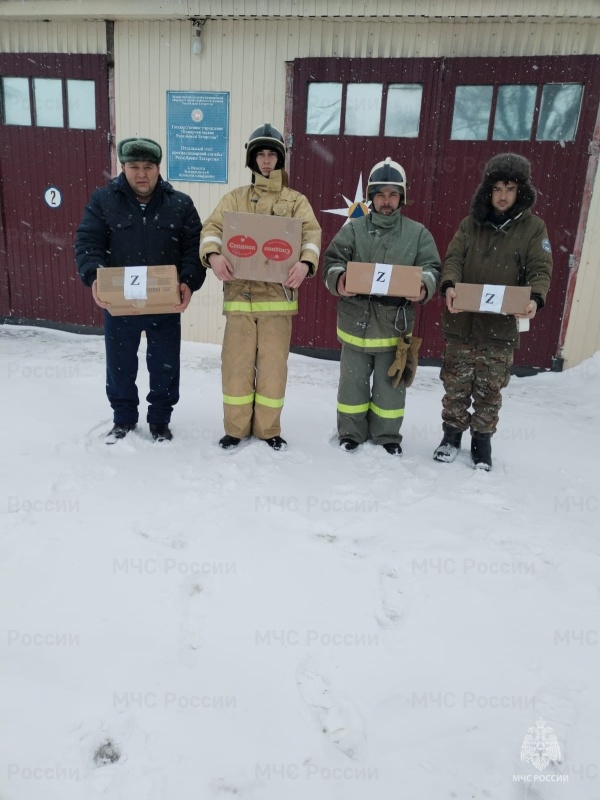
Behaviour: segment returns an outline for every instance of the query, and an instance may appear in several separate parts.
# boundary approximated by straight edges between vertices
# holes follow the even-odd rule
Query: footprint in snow
[[[364,724],[358,711],[351,701],[334,692],[329,683],[308,660],[297,667],[296,680],[299,693],[308,710],[310,717],[320,730],[335,747],[350,759],[356,759],[362,756],[365,744]]]
[[[401,581],[399,570],[393,567],[389,567],[382,570],[379,577],[379,582],[381,598],[381,608],[376,615],[376,619],[379,627],[385,630],[395,630],[401,625],[406,611],[406,597],[405,588]]]
[[[187,532],[179,529],[173,529],[164,524],[145,523],[133,525],[132,532],[144,539],[164,546],[177,551],[183,550],[188,547]]]
[[[223,798],[248,795],[254,792],[258,787],[257,781],[250,781],[243,778],[239,780],[231,779],[218,778],[211,781],[210,785],[211,793],[211,797],[218,798]]]
[[[59,454],[72,449],[73,445],[81,445],[86,452],[102,452],[108,454],[113,453],[135,453],[144,440],[151,444],[151,438],[144,430],[144,426],[140,425],[123,439],[116,442],[106,436],[112,428],[113,423],[110,419],[106,419],[93,427],[80,437],[70,439],[55,446],[55,452]]]
[[[418,611],[420,607],[427,603],[428,596],[421,583],[409,574],[409,570],[403,570],[402,566],[396,566],[386,565],[379,572],[379,604],[375,616],[377,622],[381,630],[391,632],[398,632],[403,625],[410,610]],[[401,645],[400,638],[391,639],[386,643]]]
[[[182,615],[179,636],[179,652],[181,660],[185,666],[193,667],[197,664],[204,641],[203,627],[205,615],[204,610],[206,587],[206,580],[204,576],[196,576],[185,582],[183,590],[182,607]]]
[[[347,525],[331,526],[329,530],[324,530],[323,522],[319,522],[318,529],[311,533],[311,537],[319,542],[334,546],[340,550],[344,555],[360,559],[370,556],[377,547],[380,540],[377,535],[368,537],[347,535]]]

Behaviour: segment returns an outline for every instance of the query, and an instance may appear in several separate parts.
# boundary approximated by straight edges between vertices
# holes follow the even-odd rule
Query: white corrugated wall
[[[7,21],[3,19],[0,25],[0,53],[63,53],[86,54],[106,54],[106,26],[104,22],[67,19],[59,21],[40,22],[36,21]]]
[[[115,23],[115,54],[117,95],[116,116],[118,137],[145,134],[165,140],[165,93],[168,89],[230,91],[230,185],[176,184],[192,196],[203,218],[207,216],[225,191],[248,181],[248,172],[244,167],[244,142],[252,128],[267,120],[281,127],[284,119],[285,83],[285,63],[301,56],[398,57],[545,55],[600,53],[600,26],[578,21],[558,23],[547,20],[445,22],[441,21],[373,22],[302,20],[209,20],[202,33],[202,53],[198,56],[192,55],[192,26],[188,21]],[[195,298],[184,318],[185,337],[196,341],[219,342],[222,336],[221,286],[210,273],[207,284]],[[592,203],[575,296],[577,309],[585,300],[600,308],[600,284],[595,280],[600,268],[600,250],[594,244],[590,232],[600,228],[600,203]],[[600,325],[590,325],[584,313],[572,315],[564,355],[569,366],[600,349]],[[600,179],[596,177],[596,198],[600,192]]]
[[[600,174],[600,170],[596,175],[594,191],[591,198],[588,220],[581,254],[577,280],[570,315],[564,347],[565,367],[575,366],[592,355],[600,349]],[[600,134],[600,120],[598,128]]]
[[[261,0],[180,4],[172,6],[202,15],[210,13],[223,15],[203,25],[201,55],[192,54],[192,24],[191,20],[115,21],[115,117],[117,138],[133,135],[147,135],[164,143],[166,135],[166,90],[226,91],[230,93],[229,185],[177,183],[176,187],[192,195],[202,217],[207,216],[225,191],[248,181],[243,145],[251,129],[267,119],[282,128],[284,118],[286,62],[299,57],[434,57],[556,55],[600,54],[600,27],[597,0],[582,0],[573,11],[573,2],[552,2],[552,12],[563,19],[531,16],[549,13],[547,0],[527,3],[469,2],[462,0],[414,3],[413,16],[387,20],[353,19],[349,15],[364,13],[365,3],[348,2],[342,16],[330,21],[318,18],[338,4],[320,0],[304,3],[304,11],[316,17],[295,19],[291,16],[299,5],[282,2],[267,5]],[[564,354],[570,366],[600,349],[600,321],[594,310],[600,307],[600,251],[597,232],[600,228],[600,176],[596,174],[592,201]],[[0,28],[0,52],[106,52],[104,23],[97,21],[28,22],[5,21]],[[222,336],[221,285],[211,276],[184,316],[184,337],[196,341],[219,342]],[[382,16],[399,6],[391,0],[378,0],[368,6]],[[259,16],[275,6],[291,15],[283,20]],[[256,14],[255,19],[226,19],[228,13]],[[402,3],[402,15],[411,14],[411,3]],[[514,19],[495,15],[511,13],[528,14]],[[121,15],[132,3],[119,4]]]

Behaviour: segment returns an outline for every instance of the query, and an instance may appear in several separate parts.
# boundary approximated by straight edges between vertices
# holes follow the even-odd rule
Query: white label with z
[[[392,265],[376,263],[374,270],[370,294],[379,295],[384,295],[388,294],[392,271]]]
[[[484,284],[480,304],[480,311],[484,312],[501,313],[502,306],[505,290],[505,286],[501,285],[494,285]]]
[[[133,266],[131,267],[125,267],[124,280],[124,298],[127,300],[147,300],[147,266]]]

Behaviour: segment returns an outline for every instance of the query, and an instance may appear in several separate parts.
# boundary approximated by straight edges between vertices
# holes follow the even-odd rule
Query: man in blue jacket
[[[105,187],[95,190],[85,210],[76,235],[75,250],[78,269],[82,282],[91,287],[95,302],[103,309],[107,366],[107,395],[113,411],[114,425],[106,441],[111,444],[124,437],[137,426],[139,398],[136,383],[139,345],[142,331],[146,332],[149,385],[147,421],[154,441],[172,440],[169,424],[172,411],[179,398],[181,326],[180,315],[188,306],[193,293],[202,286],[206,273],[199,260],[200,218],[190,197],[176,190],[160,176],[162,149],[158,143],[148,138],[132,137],[118,143],[117,152],[122,172]],[[153,314],[134,316],[111,316],[108,305],[98,298],[96,277],[98,268],[175,264],[178,270],[181,302],[173,308],[173,314]]]

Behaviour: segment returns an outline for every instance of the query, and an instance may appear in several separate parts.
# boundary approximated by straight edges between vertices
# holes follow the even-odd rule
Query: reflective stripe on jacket
[[[300,260],[310,264],[309,275],[314,275],[317,269],[321,242],[321,230],[309,202],[304,195],[287,187],[285,171],[275,170],[268,179],[254,172],[254,183],[234,190],[223,197],[204,225],[200,249],[201,262],[209,268],[208,255],[222,252],[223,212],[232,211],[299,218],[302,222],[302,238]],[[282,315],[295,315],[298,311],[297,290],[288,289],[277,283],[242,280],[224,281],[223,314]]]
[[[415,265],[423,267],[422,280],[427,293],[424,303],[434,295],[439,283],[440,260],[436,245],[430,232],[421,224],[404,217],[397,211],[390,217],[373,212],[342,227],[325,252],[324,261],[324,279],[329,291],[337,297],[337,281],[346,268],[348,261],[394,264],[409,266]],[[337,334],[339,342],[353,349],[369,353],[383,352],[397,348],[398,337],[412,333],[415,313],[411,302],[398,297],[396,305],[393,298],[386,298],[379,301],[372,296],[357,295],[353,297],[340,297],[337,316]]]

